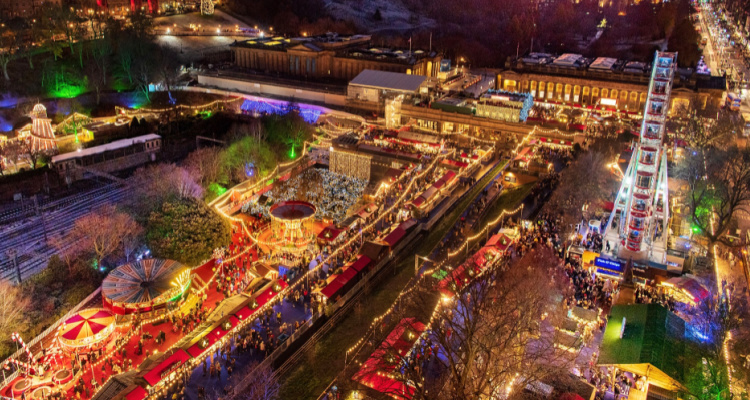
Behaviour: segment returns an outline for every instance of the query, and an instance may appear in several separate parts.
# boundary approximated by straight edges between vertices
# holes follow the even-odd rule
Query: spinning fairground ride
[[[314,217],[317,209],[313,204],[301,201],[285,201],[273,205],[270,209],[271,224],[258,235],[258,243],[267,249],[272,256],[282,256],[288,254],[292,255],[299,254],[313,247],[316,235],[314,229]]]

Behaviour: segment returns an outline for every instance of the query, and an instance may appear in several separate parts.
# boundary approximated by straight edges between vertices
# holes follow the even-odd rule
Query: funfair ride
[[[619,257],[639,261],[652,261],[665,264],[668,235],[669,214],[666,146],[664,146],[665,127],[676,66],[677,53],[669,52],[656,52],[639,140],[634,146],[631,161],[624,175],[614,208],[608,223],[605,239]]]

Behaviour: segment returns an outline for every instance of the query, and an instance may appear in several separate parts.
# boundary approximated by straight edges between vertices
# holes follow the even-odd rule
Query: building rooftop
[[[666,388],[678,387],[684,380],[685,366],[689,367],[684,358],[686,353],[685,321],[659,304],[634,304],[612,306],[611,316],[604,333],[599,360],[600,365],[610,365],[642,375],[649,375],[651,380]]]
[[[616,58],[604,57],[599,57],[594,60],[594,62],[589,65],[589,69],[604,70],[612,70],[617,60]]]
[[[58,155],[52,157],[51,161],[53,164],[71,159],[102,153],[108,151],[114,150],[131,146],[136,143],[143,143],[147,141],[161,138],[161,136],[154,134],[148,134],[131,138],[118,140],[102,145],[92,147],[73,152],[66,153]]]
[[[434,51],[427,52],[423,50],[417,49],[411,51],[408,49],[400,49],[380,47],[373,47],[369,48],[354,48],[348,49],[341,54],[341,56],[349,58],[365,59],[391,62],[398,63],[414,64],[419,60],[426,57],[436,57],[438,53]]]
[[[552,65],[567,67],[581,67],[585,65],[587,60],[580,54],[566,53],[553,60]]]
[[[351,81],[349,85],[365,86],[380,89],[392,90],[408,92],[417,92],[427,79],[425,76],[373,70],[365,69]]]
[[[336,33],[328,33],[323,35],[290,38],[286,38],[282,36],[276,36],[260,37],[234,43],[232,46],[237,47],[247,47],[281,51],[296,46],[301,45],[313,51],[334,50],[338,50],[354,46],[366,46],[371,40],[371,35],[340,35]]]

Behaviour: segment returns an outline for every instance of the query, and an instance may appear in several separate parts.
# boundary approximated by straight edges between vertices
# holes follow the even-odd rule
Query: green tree
[[[176,260],[189,265],[196,265],[210,257],[215,248],[227,245],[231,238],[231,228],[228,222],[222,218],[204,203],[197,199],[184,199],[165,202],[149,216],[146,231],[146,241],[154,256],[164,258]]]
[[[248,179],[259,179],[266,176],[272,171],[276,164],[276,159],[268,143],[256,139],[248,136],[241,139],[229,146],[222,155],[221,160],[225,183],[238,183]]]

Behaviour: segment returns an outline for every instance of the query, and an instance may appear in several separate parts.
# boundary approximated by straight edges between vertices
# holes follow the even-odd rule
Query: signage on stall
[[[600,257],[596,257],[593,264],[597,267],[612,271],[618,272],[622,272],[622,266],[619,261]]]

